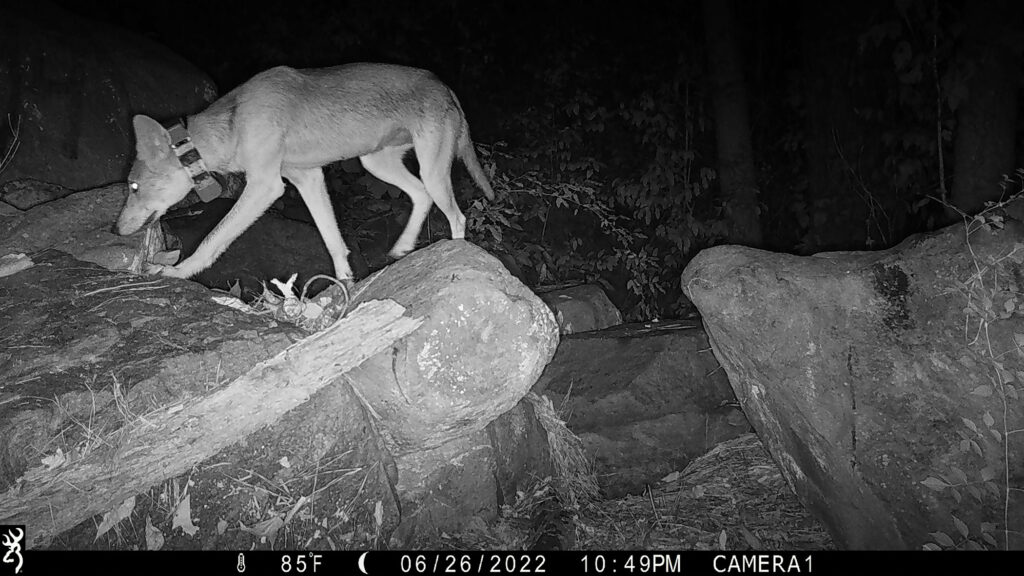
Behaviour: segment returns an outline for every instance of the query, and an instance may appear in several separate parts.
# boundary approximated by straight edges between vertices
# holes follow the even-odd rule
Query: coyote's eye
[[[131,182],[128,182],[129,191],[133,193],[138,191],[139,187],[138,183],[136,182],[130,181]]]

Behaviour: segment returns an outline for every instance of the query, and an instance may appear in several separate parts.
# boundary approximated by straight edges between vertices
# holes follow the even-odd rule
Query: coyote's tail
[[[456,154],[462,161],[472,178],[481,189],[489,200],[494,200],[494,192],[479,162],[469,131],[468,123],[458,98],[449,87],[448,92],[462,120],[461,131],[458,137]]]
[[[472,178],[482,190],[488,199],[494,200],[494,192],[480,164],[470,137],[467,123],[463,121],[463,129],[458,142],[458,155],[466,167]]]
[[[494,200],[494,192],[480,164],[473,145],[469,132],[468,123],[466,122],[464,114],[461,114],[463,119],[461,132],[458,138],[457,147],[457,154],[464,164],[472,178],[482,190],[488,199]],[[452,96],[461,113],[461,107],[453,93]]]

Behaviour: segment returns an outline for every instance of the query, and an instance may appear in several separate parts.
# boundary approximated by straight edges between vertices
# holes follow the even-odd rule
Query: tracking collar
[[[219,197],[222,193],[222,189],[219,183],[207,169],[205,163],[193,143],[186,126],[186,121],[183,117],[167,128],[171,141],[171,147],[178,158],[182,166],[190,176],[197,194],[203,202],[209,202]]]

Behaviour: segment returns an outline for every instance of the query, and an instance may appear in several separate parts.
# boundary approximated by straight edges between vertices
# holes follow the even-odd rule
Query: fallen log
[[[516,405],[532,387],[555,352],[559,340],[558,327],[548,307],[489,253],[463,240],[443,240],[416,251],[359,283],[353,293],[355,304],[370,299],[393,299],[424,319],[422,327],[389,350],[372,357],[345,377],[384,425],[379,428],[387,447],[395,457],[438,447],[447,442],[473,434]]]
[[[355,366],[417,329],[421,321],[403,316],[404,308],[391,301],[374,301],[363,304],[328,329],[292,345],[273,358],[260,363],[228,385],[211,394],[131,421],[120,435],[123,444],[102,446],[74,461],[50,469],[46,464],[31,469],[0,497],[0,523],[28,525],[27,544],[33,546],[95,514],[109,510],[128,497],[168,477],[182,473],[223,448],[272,423],[289,410],[305,402],[309,396]]]
[[[32,255],[37,266],[0,279],[0,370],[10,377],[0,399],[0,520],[29,524],[29,544],[36,547],[48,537],[53,548],[151,547],[147,533],[154,528],[166,537],[164,548],[246,549],[273,546],[319,548],[411,545],[497,515],[498,508],[538,478],[552,475],[546,437],[531,410],[513,410],[555,351],[558,333],[549,309],[487,253],[466,242],[452,241],[421,249],[355,287],[354,314],[363,314],[360,303],[395,300],[424,323],[364,353],[369,370],[349,373],[320,388],[295,389],[294,380],[316,380],[317,365],[333,376],[345,369],[325,352],[339,345],[323,341],[303,355],[292,345],[302,337],[297,327],[215,304],[216,295],[191,282],[105,271],[53,251]],[[128,500],[135,502],[128,521],[101,538],[93,515],[121,508]],[[169,511],[190,498],[194,504],[188,531],[172,522]],[[335,329],[344,342],[370,341],[379,328]],[[221,397],[216,391],[250,378],[253,382]]]

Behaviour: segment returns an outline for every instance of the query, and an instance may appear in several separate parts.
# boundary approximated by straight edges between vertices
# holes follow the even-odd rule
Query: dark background
[[[613,3],[444,0],[239,2],[90,3],[62,0],[57,4],[91,19],[109,22],[166,45],[209,74],[223,93],[270,66],[319,67],[355,61],[393,62],[431,69],[458,93],[500,199],[493,206],[477,201],[481,195],[463,182],[460,202],[469,217],[471,240],[515,259],[525,280],[534,286],[583,281],[601,281],[631,319],[677,315],[685,306],[678,275],[695,252],[710,245],[732,242],[803,254],[826,250],[886,248],[914,233],[936,229],[1021,188],[1013,170],[1022,164],[1018,117],[1024,3],[1012,1],[946,2],[911,0],[828,0],[732,2],[732,11],[716,21],[728,50],[715,56],[705,30],[709,9],[721,0]],[[363,222],[378,213],[407,210],[407,200],[384,188],[362,185],[337,170],[331,184],[347,218]],[[432,237],[448,233],[442,220],[432,220]]]

